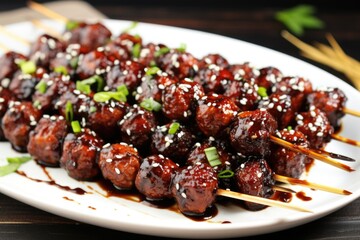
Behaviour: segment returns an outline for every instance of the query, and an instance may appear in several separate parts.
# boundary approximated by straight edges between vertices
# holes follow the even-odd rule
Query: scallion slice
[[[36,72],[36,64],[32,61],[28,61],[22,60],[17,63],[20,68],[22,72],[22,73],[27,74],[32,74]]]
[[[138,26],[138,22],[137,21],[133,21],[130,26],[126,28],[121,32],[126,33],[127,33],[133,29],[136,28],[137,24]]]
[[[149,76],[157,74],[160,70],[161,72],[161,69],[155,66],[153,67],[148,68],[145,74]]]
[[[66,22],[66,27],[65,25],[66,30],[70,31],[75,29],[75,28],[79,27],[79,22],[71,20],[70,20]]]
[[[187,47],[185,43],[181,43],[179,48],[177,48],[177,50],[183,53],[186,51],[186,47]]]
[[[158,57],[167,53],[170,52],[170,48],[166,47],[163,47],[161,48],[153,54],[155,55],[153,56]]]
[[[216,147],[209,147],[204,150],[206,157],[210,165],[213,167],[220,165],[221,165],[221,163]]]
[[[95,75],[91,77],[80,81],[77,81],[76,84],[76,89],[86,94],[88,94],[92,91],[91,90],[90,86],[95,83],[97,84],[97,92],[99,92],[103,90],[105,84],[103,78],[98,75]]]
[[[156,111],[154,112],[160,111],[162,106],[161,105],[161,104],[151,98],[146,98],[148,99],[144,99],[140,104],[141,107],[149,111]]]
[[[79,121],[72,121],[71,124],[72,129],[74,133],[78,133],[81,132],[81,127]]]
[[[134,45],[132,49],[132,55],[134,58],[138,58],[140,57],[141,45],[138,43]]]
[[[30,156],[21,156],[19,157],[8,157],[7,160],[9,163],[18,163],[22,164],[27,162],[33,158]]]
[[[169,134],[175,134],[178,130],[180,126],[181,125],[177,122],[175,122],[171,124],[168,131]]]
[[[124,96],[128,96],[129,94],[129,92],[127,86],[124,84],[121,85],[117,87],[117,92],[121,92]]]
[[[8,164],[6,165],[0,166],[0,177],[7,175],[14,172],[24,163],[25,163],[33,158],[30,157],[28,156],[24,156],[20,157],[8,157],[7,160]]]
[[[224,170],[218,173],[218,178],[230,178],[234,176],[234,172],[228,169]]]
[[[64,75],[68,75],[68,72],[66,67],[64,66],[57,66],[54,68],[54,72],[63,74]]]
[[[67,101],[65,108],[65,114],[67,122],[72,122],[73,118],[73,107],[71,101]]]
[[[35,87],[35,89],[39,91],[39,92],[43,94],[45,93],[47,89],[47,85],[45,81],[43,80],[41,80]]]
[[[93,97],[94,101],[99,102],[105,102],[111,100],[109,99],[114,99],[118,101],[125,102],[127,101],[127,99],[125,95],[121,92],[112,92],[108,91],[110,92],[99,92],[95,94],[94,95]]]
[[[268,97],[267,90],[265,87],[259,87],[257,91],[258,95],[262,97]]]

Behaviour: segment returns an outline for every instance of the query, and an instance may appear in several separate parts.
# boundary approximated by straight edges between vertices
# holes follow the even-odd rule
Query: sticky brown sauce
[[[305,192],[301,191],[299,192],[297,192],[296,195],[297,198],[303,201],[311,201],[312,199],[311,197],[307,196],[306,196]]]

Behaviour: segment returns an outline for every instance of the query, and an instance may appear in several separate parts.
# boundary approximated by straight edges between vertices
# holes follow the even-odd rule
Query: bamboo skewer
[[[344,113],[352,115],[358,117],[360,117],[360,112],[358,111],[353,110],[351,109],[345,108],[343,109]],[[359,73],[360,75],[360,72]]]
[[[360,141],[356,141],[342,136],[336,134],[332,134],[332,138],[338,141],[344,142],[345,143],[350,144],[354,146],[360,147]]]
[[[41,4],[31,1],[28,2],[28,7],[33,10],[38,12],[46,16],[59,22],[63,24],[66,24],[69,20],[69,19],[46,7]]]
[[[223,196],[240,200],[247,201],[255,203],[273,207],[277,207],[289,209],[304,212],[312,212],[311,210],[301,207],[288,203],[286,203],[269,199],[245,194],[231,191],[222,189],[218,189],[217,191],[217,195]]]
[[[270,140],[275,143],[292,150],[296,152],[302,153],[318,160],[319,160],[336,167],[349,172],[354,171],[352,168],[344,164],[338,162],[333,159],[316,152],[310,150],[306,148],[301,146],[295,145],[284,140],[276,137],[274,136],[270,136]]]
[[[302,180],[294,178],[283,176],[275,174],[274,179],[275,177],[275,180],[283,183],[287,183],[293,185],[297,185],[315,189],[324,191],[337,194],[344,195],[349,195],[353,193],[351,192],[346,190],[333,187],[320,184],[306,181],[307,180]]]
[[[296,193],[296,191],[292,190],[292,189],[281,186],[275,185],[271,187],[273,188],[272,189],[276,191],[278,191],[290,193]]]

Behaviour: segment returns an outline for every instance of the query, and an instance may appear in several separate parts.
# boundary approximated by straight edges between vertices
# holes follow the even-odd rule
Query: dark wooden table
[[[110,18],[156,23],[206,31],[247,41],[277,50],[301,59],[299,51],[280,36],[283,26],[272,18],[275,12],[282,9],[297,5],[299,1],[277,1],[272,5],[267,1],[253,1],[249,3],[233,3],[243,1],[190,1],[186,0],[165,4],[160,1],[133,0],[115,4],[110,1],[104,0],[100,1],[90,1],[96,8]],[[85,224],[62,218],[34,208],[0,194],[0,240],[45,239],[128,239],[163,239],[159,237],[146,236],[116,231]],[[319,30],[308,30],[301,39],[310,43],[316,41],[325,42],[325,33],[332,33],[347,53],[360,60],[360,11],[352,1],[316,1],[318,11],[316,15],[326,23],[326,28]],[[321,219],[295,228],[270,234],[246,238],[255,240],[268,239],[360,239],[360,198],[340,210]],[[0,10],[6,10],[18,7],[24,6],[24,1],[0,2]],[[303,59],[320,67],[347,81],[348,81],[342,74],[316,63]]]

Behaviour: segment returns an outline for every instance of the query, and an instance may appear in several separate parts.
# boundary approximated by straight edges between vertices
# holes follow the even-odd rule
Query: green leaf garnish
[[[89,110],[90,110],[90,113],[93,113],[97,111],[97,108],[95,106],[91,106]]]
[[[259,96],[264,97],[268,97],[267,90],[265,87],[258,87],[258,88],[257,92]]]
[[[127,86],[124,84],[121,85],[117,87],[117,92],[121,92],[124,96],[128,96],[129,94],[129,92]]]
[[[76,89],[86,94],[90,94],[91,90],[91,88],[90,86],[95,83],[97,83],[97,92],[99,92],[103,90],[105,84],[103,78],[98,75],[95,75],[91,77],[90,78],[79,81],[76,82]]]
[[[179,48],[177,48],[177,50],[183,53],[186,51],[186,47],[187,47],[185,43],[181,43]]]
[[[300,36],[304,33],[304,29],[307,28],[316,29],[314,28],[319,29],[324,27],[324,22],[312,15],[315,13],[315,7],[308,5],[303,4],[292,8],[277,12],[275,16],[276,19],[281,22],[292,32],[296,35]]]
[[[161,69],[155,66],[148,68],[145,74],[149,76],[157,74],[158,71],[161,71]]]
[[[71,20],[69,20],[68,22],[67,20],[66,27],[65,25],[66,30],[70,31],[75,29],[75,28],[79,27],[79,22]]]
[[[35,89],[39,91],[39,92],[43,94],[45,93],[47,89],[47,85],[45,81],[43,80],[41,80],[35,87]]]
[[[64,66],[57,66],[54,68],[54,72],[60,73],[64,75],[68,75],[68,72],[66,67]]]
[[[289,131],[293,130],[292,129],[292,126],[288,126],[287,129]]]
[[[158,57],[167,53],[170,52],[170,48],[166,47],[163,47],[161,48],[154,53],[154,56],[157,57]]]
[[[146,98],[148,99],[144,99],[140,104],[141,107],[149,111],[156,111],[154,112],[160,111],[162,106],[161,105],[161,104],[156,101],[152,98]]]
[[[78,133],[81,132],[81,127],[79,121],[72,121],[71,124],[72,129],[74,133]]]
[[[67,122],[72,122],[73,118],[73,107],[71,101],[67,101],[65,108],[65,114]]]
[[[142,45],[138,43],[134,45],[132,49],[132,56],[135,58],[139,58],[140,56],[141,46]]]
[[[75,57],[71,59],[69,63],[72,68],[75,69],[77,68],[79,60],[79,57]]]
[[[219,171],[218,178],[230,178],[234,176],[234,172],[228,169],[224,170],[220,172]]]
[[[125,28],[122,32],[123,33],[127,33],[131,31],[132,30],[137,27],[138,23],[139,22],[135,21],[131,23],[129,27]]]
[[[173,135],[174,134],[177,132],[180,126],[181,125],[177,122],[175,122],[171,124],[169,128],[168,133]]]
[[[27,74],[32,74],[36,72],[36,64],[32,61],[28,61],[22,60],[17,63],[17,64],[20,68],[22,72],[22,73]]]
[[[214,147],[209,147],[204,150],[206,157],[209,163],[212,167],[217,166],[222,164],[216,148]]]
[[[27,162],[28,161],[32,159],[32,158],[28,156],[24,156],[22,157],[8,157],[7,160],[8,164],[3,166],[0,166],[0,177],[7,175],[16,171],[22,164]]]
[[[33,106],[38,109],[41,109],[42,105],[41,107],[41,104],[39,100],[35,100],[37,101],[34,101]]]
[[[125,95],[121,92],[112,92],[108,91],[110,92],[99,92],[95,94],[94,95],[93,97],[94,101],[99,102],[106,102],[110,100],[110,99],[114,99],[118,101],[125,102],[127,101],[127,99]]]

